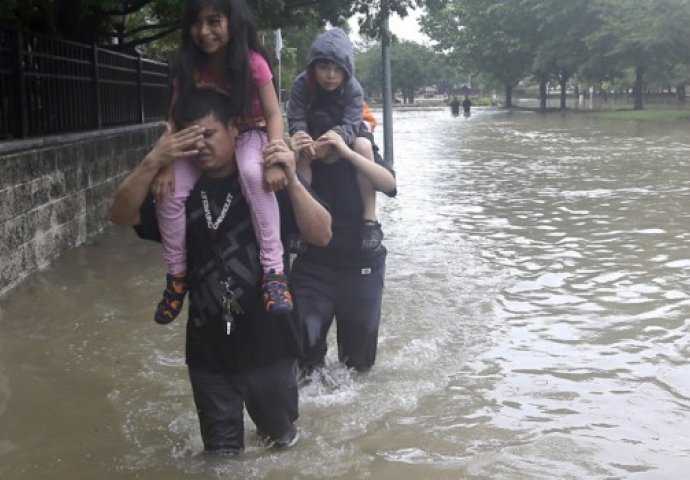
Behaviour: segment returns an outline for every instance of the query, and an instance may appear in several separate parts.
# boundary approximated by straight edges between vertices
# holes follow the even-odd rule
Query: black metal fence
[[[12,29],[0,30],[0,140],[18,139],[56,133],[80,131],[110,126],[140,123],[163,118],[167,112],[169,89],[168,68],[166,64],[101,48]]]

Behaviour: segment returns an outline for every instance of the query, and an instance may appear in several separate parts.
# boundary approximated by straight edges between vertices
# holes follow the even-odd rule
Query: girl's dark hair
[[[253,81],[249,60],[250,51],[254,51],[263,56],[270,68],[270,62],[266,53],[259,42],[254,16],[246,4],[244,0],[187,0],[184,7],[181,25],[182,43],[178,53],[173,74],[176,82],[177,96],[183,95],[187,91],[195,88],[195,72],[208,61],[206,54],[197,47],[191,36],[191,27],[196,21],[202,9],[206,7],[211,7],[226,16],[228,20],[229,42],[227,46],[227,55],[224,60],[224,87],[228,90],[232,111],[239,116],[249,115],[250,111],[251,101],[258,93]]]

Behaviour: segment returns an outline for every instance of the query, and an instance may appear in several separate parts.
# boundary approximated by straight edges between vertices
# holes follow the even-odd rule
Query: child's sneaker
[[[155,322],[159,324],[167,324],[173,321],[179,314],[182,308],[185,296],[188,290],[186,276],[176,276],[168,273],[166,276],[166,288],[163,293],[163,297],[157,307],[154,318]]]
[[[273,314],[280,314],[290,312],[293,307],[291,295],[288,286],[287,277],[282,273],[276,273],[273,269],[266,273],[265,272],[262,284],[264,305],[267,311]]]
[[[383,239],[383,233],[379,222],[372,220],[364,220],[362,225],[361,244],[361,250],[372,250],[377,248],[380,246]]]

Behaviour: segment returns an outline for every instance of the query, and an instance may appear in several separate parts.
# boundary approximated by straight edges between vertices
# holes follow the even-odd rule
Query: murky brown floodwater
[[[0,478],[4,480],[67,479],[365,478],[378,479],[684,479],[690,467],[690,145],[687,126],[604,121],[585,115],[513,113],[477,109],[470,119],[452,118],[447,111],[407,111],[395,113],[395,148],[400,194],[395,200],[379,199],[390,252],[379,360],[372,373],[358,377],[331,363],[327,377],[301,389],[301,442],[289,452],[264,451],[248,425],[248,449],[241,457],[211,460],[203,456],[183,359],[183,321],[161,328],[150,319],[164,273],[157,245],[137,240],[128,229],[111,228],[92,244],[68,253],[0,299]]]

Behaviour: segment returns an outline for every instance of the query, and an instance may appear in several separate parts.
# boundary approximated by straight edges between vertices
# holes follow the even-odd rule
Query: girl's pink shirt
[[[272,81],[273,76],[269,66],[263,56],[254,51],[250,51],[249,61],[252,77],[255,87],[255,95],[251,102],[250,111],[250,116],[255,117],[259,117],[263,116],[260,101],[257,91],[268,83]],[[223,82],[213,76],[210,70],[203,69],[198,72],[196,79],[196,86],[201,88],[208,87],[219,89],[227,93],[227,90]]]

